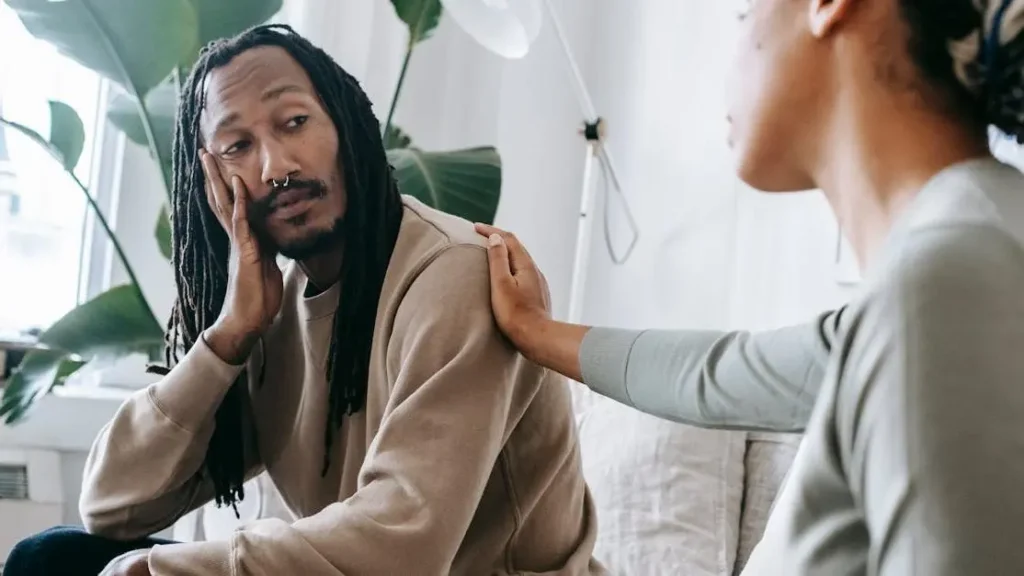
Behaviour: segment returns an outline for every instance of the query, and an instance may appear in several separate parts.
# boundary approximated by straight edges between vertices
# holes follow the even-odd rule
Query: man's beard
[[[274,251],[292,260],[301,261],[330,250],[338,246],[343,237],[344,230],[343,223],[343,218],[337,218],[329,229],[311,231],[307,237],[290,242],[286,245],[274,245],[273,240],[269,240],[275,249]]]
[[[273,206],[277,198],[284,192],[295,189],[306,190],[307,196],[301,200],[309,198],[322,198],[326,195],[327,185],[323,181],[291,179],[286,187],[275,188],[265,197],[251,203],[249,220],[253,232],[263,252],[268,255],[281,255],[293,260],[303,260],[334,248],[343,236],[343,218],[339,218],[327,229],[311,230],[305,238],[301,238],[282,245],[272,238],[267,229],[266,221],[274,210]],[[301,226],[306,215],[296,217],[295,224]]]

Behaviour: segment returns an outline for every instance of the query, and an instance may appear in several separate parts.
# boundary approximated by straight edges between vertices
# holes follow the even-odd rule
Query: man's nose
[[[262,157],[261,178],[268,188],[273,188],[275,180],[280,185],[290,178],[294,178],[300,171],[299,164],[286,147],[274,139],[263,144],[261,153]]]

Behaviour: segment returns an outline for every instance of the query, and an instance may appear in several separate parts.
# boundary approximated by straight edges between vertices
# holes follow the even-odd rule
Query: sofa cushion
[[[731,576],[737,548],[741,500],[743,496],[743,462],[746,433],[704,430],[659,419],[604,398],[588,399],[579,426],[584,473],[596,503],[599,523],[596,555],[614,574],[633,575],[684,574],[691,576]]]
[[[747,438],[744,462],[744,471],[745,481],[736,564],[734,574],[740,574],[754,548],[763,535],[769,515],[778,496],[783,482],[794,460],[801,436],[793,434],[750,433]]]

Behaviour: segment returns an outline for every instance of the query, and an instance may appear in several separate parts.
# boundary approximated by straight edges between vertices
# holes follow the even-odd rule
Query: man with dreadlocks
[[[262,26],[204,49],[184,88],[176,126],[174,151],[173,258],[178,296],[168,330],[168,370],[159,382],[133,395],[98,436],[87,462],[80,507],[89,534],[61,529],[27,540],[12,553],[7,574],[135,574],[212,576],[301,574],[305,576],[374,575],[594,574],[604,571],[591,557],[596,537],[594,508],[584,481],[567,387],[524,359],[501,337],[490,313],[487,256],[471,224],[399,195],[370,103],[358,84],[326,54],[284,26]],[[229,506],[243,498],[242,483],[266,470],[298,521],[260,520],[235,532],[228,541],[157,544],[145,539],[211,499]],[[293,261],[282,272],[277,255]]]

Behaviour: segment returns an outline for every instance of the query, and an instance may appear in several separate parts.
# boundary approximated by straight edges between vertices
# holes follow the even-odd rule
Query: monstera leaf
[[[70,311],[42,334],[38,341],[48,348],[30,352],[19,365],[4,391],[3,399],[0,403],[0,416],[6,416],[8,422],[17,421],[32,402],[62,383],[88,360],[100,356],[111,359],[142,353],[153,359],[159,358],[163,345],[163,329],[150,312],[138,289],[133,285],[123,285],[111,289]]]
[[[388,158],[394,168],[401,192],[414,197],[439,210],[476,222],[492,223],[500,197],[502,176],[500,156],[492,146],[440,152],[427,152],[414,147],[388,150]]]
[[[410,32],[409,43],[410,47],[430,37],[434,29],[438,26],[442,12],[442,6],[439,0],[391,0],[397,15],[407,26]]]
[[[144,95],[168,76],[176,65],[194,51],[198,42],[198,26],[195,9],[189,0],[4,0],[14,10],[32,35],[56,46],[60,52],[126,88],[131,94]]]

